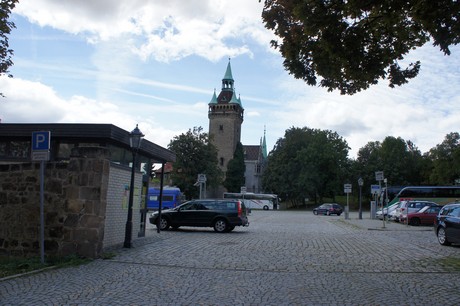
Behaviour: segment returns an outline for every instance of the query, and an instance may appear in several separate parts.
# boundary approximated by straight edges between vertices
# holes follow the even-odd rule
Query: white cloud
[[[243,36],[250,38],[267,47],[272,34],[264,28],[261,19],[262,4],[256,1],[236,0],[231,2],[223,0],[217,1],[187,1],[177,0],[163,1],[119,0],[79,1],[77,5],[73,0],[36,0],[20,2],[14,12],[27,17],[30,21],[38,24],[43,27],[48,26],[74,34],[82,35],[93,43],[110,40],[116,40],[130,34],[132,39],[124,41],[125,46],[145,60],[151,57],[158,61],[167,62],[180,59],[193,54],[198,55],[214,62],[224,57],[229,56],[233,57],[244,54],[252,55],[249,47],[241,43]],[[237,37],[239,43],[234,42]]]
[[[422,60],[422,68],[419,76],[400,88],[388,89],[386,81],[354,96],[344,96],[307,85],[301,81],[295,80],[282,69],[282,60],[275,50],[269,48],[269,42],[274,35],[263,27],[261,16],[263,4],[256,0],[199,0],[190,1],[100,0],[96,1],[54,0],[25,0],[20,2],[14,12],[43,27],[60,30],[59,42],[73,34],[92,42],[91,56],[81,59],[86,65],[80,66],[65,57],[40,62],[40,51],[25,60],[13,58],[25,70],[38,71],[31,78],[41,82],[28,81],[20,74],[14,79],[0,78],[0,87],[8,98],[0,100],[1,119],[5,122],[94,122],[113,123],[129,131],[137,124],[149,139],[161,145],[167,145],[172,137],[194,126],[207,126],[207,105],[213,90],[184,78],[175,78],[176,71],[164,69],[170,78],[163,79],[153,71],[142,71],[160,66],[157,62],[169,63],[197,56],[213,63],[229,56],[254,59],[244,72],[255,76],[251,85],[260,89],[246,88],[241,97],[246,108],[242,136],[250,138],[250,143],[257,143],[266,124],[268,142],[284,135],[285,130],[293,126],[336,130],[353,148],[351,156],[355,156],[358,149],[370,141],[381,141],[387,136],[401,137],[414,142],[424,152],[440,142],[447,133],[458,130],[458,120],[460,116],[460,70],[459,47],[453,47],[451,57],[445,57],[438,49],[427,46],[412,52],[407,61]],[[256,61],[270,68],[271,75],[262,75],[250,70]],[[221,69],[214,80],[202,80],[218,83],[225,67]],[[96,94],[82,92],[93,86]],[[56,40],[55,36],[49,37],[50,47]],[[77,79],[88,81],[79,83],[80,89],[75,84]],[[37,41],[46,36],[32,35]],[[66,89],[67,97],[63,97],[62,88]],[[234,79],[239,82],[239,76],[235,74]],[[232,61],[233,68],[239,64]],[[73,40],[76,47],[79,40]]]
[[[139,122],[139,127],[149,140],[162,146],[166,147],[172,138],[185,130],[164,128],[169,125],[164,122],[159,122],[158,117],[162,117],[161,112],[171,113],[171,109],[167,107],[161,108],[155,107],[153,111],[143,106],[147,113],[139,112],[140,108],[123,106],[107,102],[103,102],[76,95],[67,100],[62,98],[51,88],[38,82],[29,81],[18,78],[11,78],[0,76],[0,86],[5,97],[0,100],[0,118],[2,123],[107,123],[116,125],[130,132]],[[191,108],[192,110],[177,105],[176,110],[188,114],[199,114],[204,113],[202,108],[206,108],[205,104],[200,104]],[[164,115],[166,122],[172,120]],[[161,114],[158,116],[145,114]]]

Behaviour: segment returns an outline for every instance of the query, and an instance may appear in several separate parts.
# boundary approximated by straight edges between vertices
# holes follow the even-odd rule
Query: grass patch
[[[45,263],[46,264],[42,264],[40,258],[36,257],[29,258],[7,257],[0,257],[0,278],[34,271],[53,266],[58,267],[63,267],[76,266],[88,263],[93,260],[86,258],[82,258],[75,255],[70,256],[62,257],[54,257],[46,258]]]
[[[447,257],[439,259],[439,263],[443,266],[447,268],[452,269],[456,271],[460,271],[460,258],[451,256],[449,257]]]

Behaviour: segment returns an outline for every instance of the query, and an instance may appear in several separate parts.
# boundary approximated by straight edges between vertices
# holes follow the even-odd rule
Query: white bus
[[[258,209],[269,210],[278,209],[279,205],[278,196],[275,194],[266,194],[244,193],[224,193],[222,198],[229,198],[242,200],[248,209]]]

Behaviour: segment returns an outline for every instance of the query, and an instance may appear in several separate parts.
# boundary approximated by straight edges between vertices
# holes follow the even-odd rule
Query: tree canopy
[[[226,177],[222,185],[227,189],[228,192],[240,192],[241,188],[245,183],[245,178],[244,173],[245,175],[244,151],[243,146],[240,141],[238,142],[234,153],[233,159],[228,162],[227,168]]]
[[[198,174],[206,174],[208,186],[215,187],[219,186],[222,181],[222,172],[218,166],[217,154],[217,150],[213,144],[209,142],[208,134],[202,132],[202,127],[195,127],[186,133],[174,137],[167,147],[176,154],[176,160],[173,164],[173,171],[171,176],[173,184],[179,187],[183,192],[187,199],[198,198],[199,194],[199,189],[194,185],[197,180]]]
[[[323,197],[333,197],[339,193],[343,184],[348,162],[347,156],[349,148],[346,142],[337,133],[326,130],[293,127],[287,130],[284,137],[279,139],[268,157],[268,164],[263,175],[263,181],[264,189],[277,194],[282,198],[301,204],[306,197],[315,201],[321,201]]]
[[[438,46],[444,54],[450,55],[449,46],[459,43],[460,25],[460,2],[455,0],[390,0],[370,1],[348,0],[265,0],[262,15],[266,28],[273,30],[280,40],[272,40],[272,46],[277,47],[284,58],[284,67],[296,78],[304,80],[308,85],[318,85],[331,91],[338,90],[343,94],[353,94],[378,83],[379,79],[388,79],[390,87],[401,85],[416,77],[420,68],[420,60],[401,67],[405,55],[431,40],[434,46]]]
[[[357,171],[366,184],[366,190],[368,185],[375,183],[375,171],[383,171],[386,178],[391,185],[420,185],[427,182],[424,176],[423,177],[425,164],[421,153],[418,149],[411,141],[407,141],[399,137],[388,136],[381,142],[377,141],[368,143],[359,150],[356,164]]]
[[[428,156],[433,163],[433,168],[430,175],[430,179],[434,184],[445,185],[450,185],[454,184],[460,180],[460,134],[457,132],[453,132],[446,135],[442,143],[431,149]]]

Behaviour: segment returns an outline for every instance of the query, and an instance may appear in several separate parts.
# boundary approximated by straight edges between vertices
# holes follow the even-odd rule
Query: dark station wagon
[[[242,201],[234,199],[202,199],[200,200],[191,200],[173,209],[165,210],[161,212],[161,218],[159,226],[160,230],[166,230],[170,227],[176,229],[181,226],[204,227],[213,227],[215,231],[220,233],[232,231],[236,226],[249,226],[246,208]],[[150,223],[158,226],[158,212],[153,212],[149,219]]]
[[[434,226],[434,230],[440,244],[443,245],[449,245],[453,243],[460,244],[460,203],[450,203],[444,206],[443,206],[435,219]]]
[[[342,206],[336,203],[325,203],[313,209],[313,213],[316,215],[322,214],[323,215],[330,215],[334,214],[338,216],[340,216],[343,211],[343,210]]]

